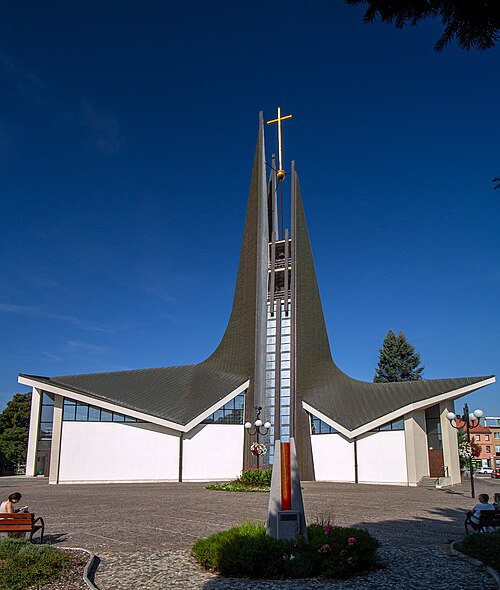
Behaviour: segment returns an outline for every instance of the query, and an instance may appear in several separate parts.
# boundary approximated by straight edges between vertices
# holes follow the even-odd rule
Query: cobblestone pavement
[[[250,519],[263,522],[266,518],[268,494],[207,491],[202,483],[75,485],[49,486],[44,479],[1,478],[0,495],[20,491],[32,510],[44,517],[50,542],[64,546],[83,547],[92,551],[101,559],[94,580],[100,590],[158,590],[166,588],[222,588],[262,589],[337,588],[341,582],[298,581],[294,582],[274,582],[227,580],[204,572],[190,556],[190,548],[195,540]],[[330,518],[335,524],[358,526],[368,530],[384,544],[380,551],[383,568],[368,575],[342,582],[342,588],[401,588],[460,589],[461,579],[472,579],[486,589],[496,588],[490,577],[467,563],[447,556],[444,550],[446,542],[462,538],[464,513],[473,503],[466,484],[450,491],[407,487],[304,482],[303,493],[308,521]],[[477,480],[476,493],[500,491],[500,484],[493,480]]]

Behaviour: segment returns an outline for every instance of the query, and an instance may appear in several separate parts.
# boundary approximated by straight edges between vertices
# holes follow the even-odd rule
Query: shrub
[[[270,486],[271,482],[272,472],[272,466],[264,469],[257,468],[253,469],[251,468],[243,470],[240,476],[236,481],[243,484],[251,486]]]
[[[344,578],[372,567],[376,561],[376,551],[379,546],[379,542],[366,532],[358,529],[315,524],[308,526],[308,534],[309,544],[299,537],[294,540],[278,540],[267,536],[262,525],[246,523],[239,526],[198,541],[193,548],[193,555],[205,568],[226,576],[256,578],[301,578],[315,576],[326,578]]]
[[[4,590],[20,590],[33,586],[37,587],[55,580],[60,575],[69,558],[61,552],[48,545],[34,545],[25,540],[19,539],[6,539],[0,543],[0,587]]]
[[[500,572],[500,530],[492,533],[480,533],[467,535],[457,547],[460,551],[489,565]]]

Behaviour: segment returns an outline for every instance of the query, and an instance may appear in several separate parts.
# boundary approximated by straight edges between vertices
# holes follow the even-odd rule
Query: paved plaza
[[[225,580],[202,571],[190,556],[190,549],[196,539],[236,525],[247,519],[263,522],[266,518],[268,494],[218,492],[206,490],[203,483],[184,483],[81,485],[49,486],[45,479],[4,478],[0,480],[1,496],[19,490],[30,508],[45,519],[48,538],[54,545],[85,548],[94,552],[100,559],[94,581],[101,590],[184,588],[319,588],[413,588],[452,589],[468,588],[467,577],[485,588],[497,588],[490,578],[467,563],[447,555],[446,544],[463,536],[464,512],[473,504],[467,485],[447,490],[385,486],[306,482],[302,484],[307,521],[330,518],[337,525],[355,526],[367,529],[382,543],[381,554],[382,567],[378,571],[343,582],[304,581],[276,582]],[[486,492],[491,495],[500,489],[500,482],[485,478],[476,482],[476,493]]]

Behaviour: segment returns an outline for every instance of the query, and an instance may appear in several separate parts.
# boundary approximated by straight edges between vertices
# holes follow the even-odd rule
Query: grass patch
[[[247,485],[235,480],[236,481],[222,482],[208,485],[205,489],[212,490],[220,491],[239,492],[270,492],[270,486],[251,486]]]
[[[206,486],[206,489],[219,491],[242,492],[269,492],[270,488],[272,473],[272,467],[262,469],[256,468],[243,470],[241,474],[236,480],[212,484]]]
[[[380,544],[368,533],[360,529],[337,527],[331,525],[313,524],[308,527],[308,543],[302,538],[298,537],[294,540],[276,540],[266,535],[264,526],[253,523],[246,523],[226,531],[222,531],[205,539],[198,540],[192,550],[194,557],[208,570],[230,577],[241,577],[259,579],[288,579],[313,577],[330,578],[345,578],[369,569],[376,564],[376,552]]]
[[[35,545],[23,539],[7,539],[0,542],[0,589],[5,590],[22,590],[31,586],[38,587],[53,581],[59,577],[69,560],[67,555],[48,545]]]
[[[464,553],[489,565],[500,572],[500,530],[493,533],[478,533],[467,535],[457,547],[457,549]]]

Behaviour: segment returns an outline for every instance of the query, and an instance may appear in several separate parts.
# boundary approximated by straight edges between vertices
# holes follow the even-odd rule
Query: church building
[[[392,383],[373,383],[356,380],[343,373],[332,359],[297,173],[293,161],[287,183],[291,188],[291,228],[284,228],[281,194],[285,174],[274,158],[266,161],[263,118],[261,114],[233,305],[226,331],[214,352],[199,364],[55,377],[21,374],[18,382],[33,388],[26,475],[48,474],[50,484],[79,483],[228,480],[237,477],[243,468],[258,464],[250,446],[257,440],[243,424],[256,421],[256,408],[261,408],[260,418],[271,425],[260,438],[269,451],[260,458],[260,466],[274,463],[274,441],[295,438],[300,479],[415,486],[428,475],[450,485],[460,481],[457,435],[445,416],[454,409],[454,400],[496,381],[494,376],[454,378]]]

